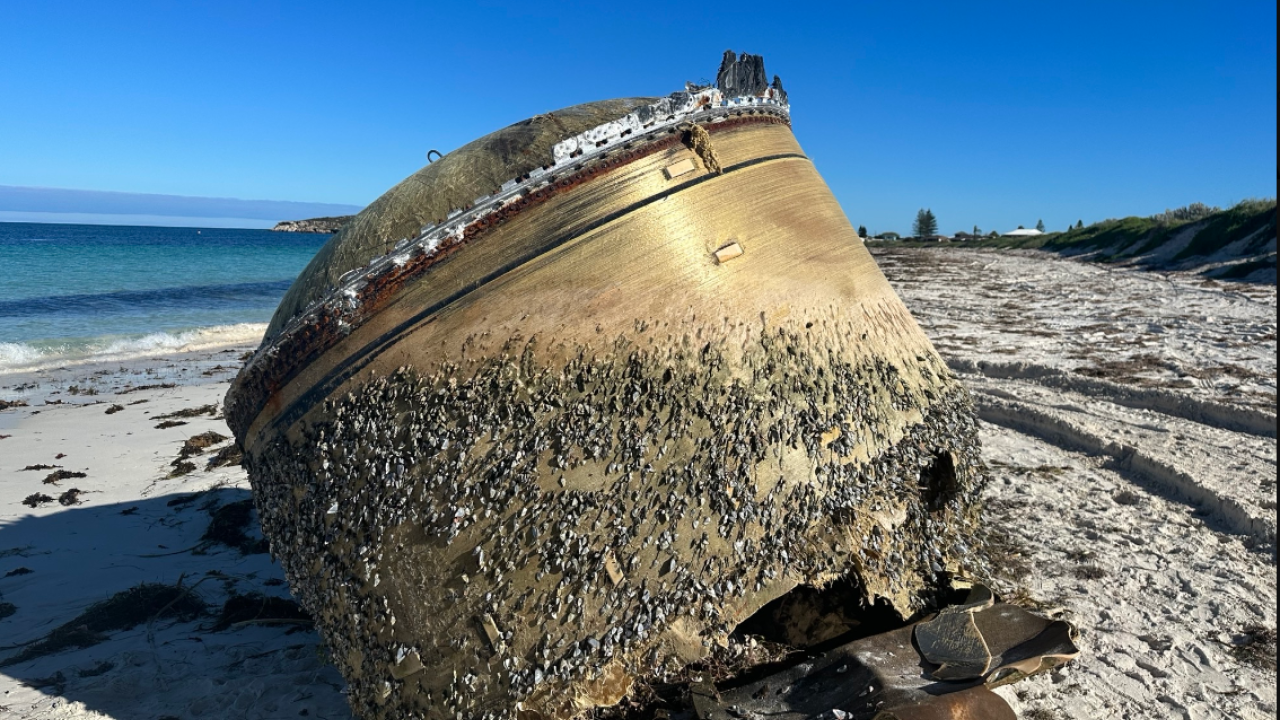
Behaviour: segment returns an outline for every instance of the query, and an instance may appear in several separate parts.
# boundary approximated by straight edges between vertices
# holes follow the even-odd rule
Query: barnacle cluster
[[[907,615],[924,606],[944,571],[958,567],[974,531],[974,503],[984,482],[970,400],[931,348],[890,359],[849,350],[859,341],[856,323],[826,319],[764,327],[745,346],[705,328],[652,343],[657,328],[643,324],[599,346],[512,337],[500,349],[461,361],[429,360],[370,380],[313,408],[298,425],[250,448],[246,458],[264,528],[300,602],[312,613],[348,682],[355,711],[365,718],[564,717],[621,700],[637,677],[660,681],[710,653],[743,619],[794,588],[851,578]]]

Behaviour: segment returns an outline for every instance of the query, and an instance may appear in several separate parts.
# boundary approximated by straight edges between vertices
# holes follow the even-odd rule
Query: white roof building
[[[1039,235],[1044,233],[1036,229],[1029,229],[1022,228],[1003,233],[1005,237],[1026,237]]]

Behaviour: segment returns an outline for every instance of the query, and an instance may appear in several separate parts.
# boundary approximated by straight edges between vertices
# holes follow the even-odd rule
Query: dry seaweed
[[[26,497],[22,502],[25,505],[32,508],[35,508],[43,504],[53,502],[55,498],[41,493],[35,493]]]
[[[216,415],[218,410],[218,404],[208,404],[202,406],[184,409],[169,413],[155,416],[155,420],[178,419],[191,418],[206,415]]]
[[[237,466],[241,465],[243,457],[243,452],[238,443],[234,443],[219,450],[207,463],[206,469],[209,470],[220,467],[229,466]]]
[[[73,488],[64,492],[59,496],[58,501],[60,504],[67,507],[81,503],[80,496],[84,493],[77,488]]]
[[[179,496],[170,500],[165,504],[169,507],[179,507],[179,509],[185,509],[185,507],[203,496],[204,492],[198,492],[192,494]]]
[[[155,426],[155,429],[166,429],[179,426],[186,425],[187,421],[175,420],[165,420]]]
[[[1031,574],[1030,551],[1022,541],[1016,538],[997,522],[989,522],[981,528],[981,550],[993,571],[999,579],[1016,584]]]
[[[113,404],[105,410],[105,414],[113,414],[118,412],[124,410],[124,406],[117,404]]]
[[[55,469],[62,467],[57,465],[39,464],[33,464],[24,467],[20,471],[37,471]]]
[[[17,654],[0,661],[0,667],[5,667],[69,649],[90,647],[106,640],[109,632],[127,630],[154,619],[164,618],[179,621],[192,620],[208,612],[203,599],[182,586],[153,583],[143,583],[92,605],[72,620],[56,628],[43,638],[27,646]]]
[[[80,472],[64,470],[58,470],[44,477],[43,484],[57,484],[60,480],[71,479],[86,478],[87,474]]]
[[[177,460],[172,463],[173,470],[168,475],[169,478],[173,478],[188,474],[197,470],[197,466],[193,463],[183,460]]]
[[[1277,667],[1277,634],[1275,629],[1259,625],[1251,625],[1243,629],[1233,641],[1233,645],[1229,649],[1230,654],[1239,662],[1265,670],[1275,672]]]
[[[179,453],[179,459],[186,459],[192,456],[202,454],[204,450],[211,446],[223,442],[229,438],[213,431],[207,431],[207,432],[195,435],[186,440]]]
[[[200,540],[207,542],[216,542],[239,550],[244,555],[264,553],[270,550],[267,541],[261,538],[252,538],[245,532],[253,520],[253,505],[251,500],[242,500],[222,506],[211,512],[211,522]]]
[[[171,462],[173,469],[167,477],[172,478],[188,474],[197,470],[197,466],[186,459],[193,456],[202,454],[206,448],[226,440],[225,436],[213,431],[209,431],[191,437],[185,441],[183,446],[180,450],[177,459]],[[166,421],[181,424],[181,421]]]
[[[140,391],[156,389],[170,389],[176,387],[176,383],[161,383],[157,384],[152,384],[129,387],[120,390],[115,393],[118,395]]]
[[[27,407],[28,403],[22,400],[12,401],[0,400],[0,410],[5,410],[20,407]]]
[[[267,623],[312,624],[312,618],[292,599],[276,597],[255,592],[247,594],[232,594],[224,605],[212,631],[222,631],[242,623]]]

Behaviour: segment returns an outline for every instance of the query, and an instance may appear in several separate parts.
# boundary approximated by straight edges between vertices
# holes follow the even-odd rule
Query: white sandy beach
[[[1275,718],[1276,532],[1276,287],[1207,283],[1193,276],[1146,273],[1029,254],[945,250],[876,250],[877,260],[930,337],[971,389],[982,418],[985,454],[993,475],[986,515],[1002,553],[991,571],[999,590],[1081,627],[1083,655],[1064,669],[999,690],[1026,718]],[[0,400],[29,403],[0,411],[0,617],[0,684],[0,718],[349,718],[341,676],[327,663],[317,634],[263,598],[288,598],[280,568],[255,547],[252,522],[245,551],[204,537],[218,511],[250,498],[245,474],[238,465],[206,469],[206,462],[231,443],[225,439],[188,458],[195,470],[170,478],[185,441],[210,431],[230,437],[219,408],[169,420],[186,423],[158,429],[164,415],[219,404],[249,344],[0,376]],[[174,588],[171,602],[128,629],[65,628],[54,636],[98,643],[11,662],[97,603],[145,582]],[[173,613],[201,602],[208,614],[181,621]],[[228,628],[215,630],[225,603],[235,598]],[[52,498],[31,508],[22,501],[37,493]],[[59,470],[85,475],[46,483]]]
[[[993,572],[1001,589],[1068,618],[1082,629],[1082,656],[1064,670],[998,690],[1027,718],[1274,718],[1276,713],[1275,632],[1276,622],[1276,287],[1216,283],[1191,275],[1156,273],[1064,260],[1040,253],[998,253],[947,248],[874,250],[878,262],[923,328],[972,392],[982,420],[984,455],[995,479],[987,495],[987,526],[1006,535],[1015,554]],[[1270,669],[1241,660],[1252,650],[1269,655]],[[1259,627],[1270,631],[1270,641],[1248,646]]]
[[[270,622],[273,608],[265,607],[227,630],[213,631],[223,605],[231,595],[289,597],[281,569],[264,553],[242,554],[241,550],[202,540],[216,510],[249,499],[247,478],[238,465],[205,470],[207,461],[232,442],[225,440],[188,459],[198,470],[169,479],[185,440],[209,431],[231,436],[219,411],[169,421],[186,423],[158,430],[162,415],[220,404],[248,346],[238,346],[0,377],[0,398],[25,397],[29,405],[0,413],[0,500],[0,603],[12,603],[16,612],[0,621],[0,658],[10,658],[97,603],[144,582],[183,587],[208,605],[208,616],[181,623],[165,612],[130,629],[109,631],[104,642],[0,668],[0,718],[350,718],[338,672],[323,660],[318,637],[306,624]],[[21,470],[30,465],[54,465],[86,476],[45,484],[51,469]],[[36,492],[56,499],[31,509],[21,502]],[[56,500],[73,487],[82,493],[67,507]]]

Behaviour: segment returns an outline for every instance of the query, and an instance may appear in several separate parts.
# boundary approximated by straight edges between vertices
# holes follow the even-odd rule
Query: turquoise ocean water
[[[257,341],[285,291],[329,236],[252,230],[9,223],[0,223],[0,373],[50,364],[119,357],[225,342]]]

